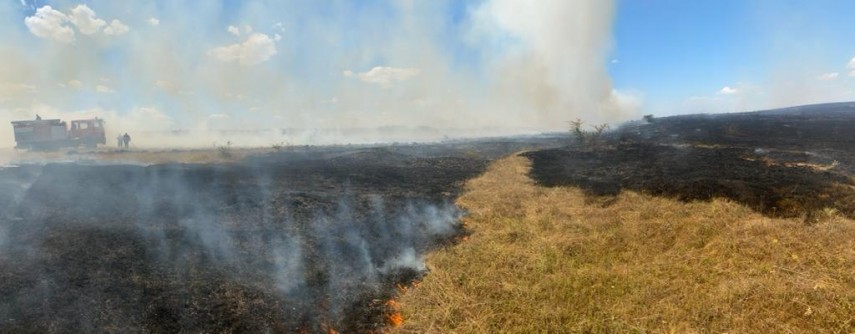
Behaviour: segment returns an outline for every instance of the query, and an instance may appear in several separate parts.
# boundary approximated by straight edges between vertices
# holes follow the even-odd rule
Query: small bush
[[[592,125],[593,131],[587,131],[583,129],[584,120],[578,119],[569,122],[571,135],[572,135],[578,145],[595,147],[601,145],[603,141],[601,141],[603,133],[609,129],[609,125],[605,123],[594,125]]]
[[[227,141],[226,145],[222,145],[217,147],[218,149],[219,156],[225,159],[229,159],[233,158],[234,155],[232,151],[232,143],[229,141]]]
[[[292,146],[289,144],[285,142],[281,142],[271,145],[271,148],[278,152],[282,151],[284,149],[290,149]]]

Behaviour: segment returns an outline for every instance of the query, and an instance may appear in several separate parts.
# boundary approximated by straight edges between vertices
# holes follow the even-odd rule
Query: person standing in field
[[[122,148],[124,147],[123,142],[124,142],[123,137],[122,135],[119,135],[116,137],[117,141],[117,147],[121,149]]]
[[[124,143],[124,148],[127,149],[129,148],[129,144],[131,140],[131,138],[128,133],[125,133],[122,137],[123,145]]]

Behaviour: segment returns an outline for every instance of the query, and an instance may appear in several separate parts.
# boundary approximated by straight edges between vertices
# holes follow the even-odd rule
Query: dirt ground
[[[377,332],[391,324],[395,309],[387,301],[403,286],[424,275],[423,253],[455,242],[464,232],[458,220],[464,213],[452,204],[463,182],[481,173],[491,160],[518,150],[556,145],[552,138],[419,145],[305,148],[250,154],[223,162],[150,164],[157,152],[118,152],[60,153],[63,163],[34,163],[0,168],[0,332],[66,333],[89,332],[135,332],[158,333],[190,332],[363,333]],[[170,151],[170,160],[182,156]]]

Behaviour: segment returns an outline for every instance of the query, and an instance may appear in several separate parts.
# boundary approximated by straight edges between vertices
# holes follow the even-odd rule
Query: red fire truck
[[[48,150],[66,147],[77,147],[82,145],[93,148],[100,144],[106,144],[104,121],[96,117],[95,119],[72,120],[70,128],[65,121],[55,119],[16,121],[12,122],[17,149]]]

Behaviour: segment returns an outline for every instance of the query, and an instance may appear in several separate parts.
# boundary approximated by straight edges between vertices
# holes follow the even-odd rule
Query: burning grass
[[[401,299],[405,321],[398,333],[544,333],[548,332],[711,333],[773,332],[784,333],[842,333],[855,331],[855,280],[850,273],[855,264],[855,222],[827,209],[817,224],[805,224],[803,218],[774,218],[727,199],[686,202],[625,191],[614,197],[592,197],[576,187],[539,187],[527,176],[531,162],[516,155],[493,164],[483,176],[467,182],[467,190],[457,203],[471,212],[464,222],[473,233],[466,242],[428,256],[430,275]]]
[[[422,253],[452,241],[462,232],[457,222],[460,212],[451,203],[463,181],[480,173],[487,164],[485,160],[390,153],[382,148],[331,152],[285,152],[257,156],[229,164],[101,165],[64,164],[24,165],[0,170],[0,332],[55,333],[59,332],[252,333],[376,333],[402,322],[396,303],[387,301],[397,293],[396,284],[409,284],[423,274]]]

